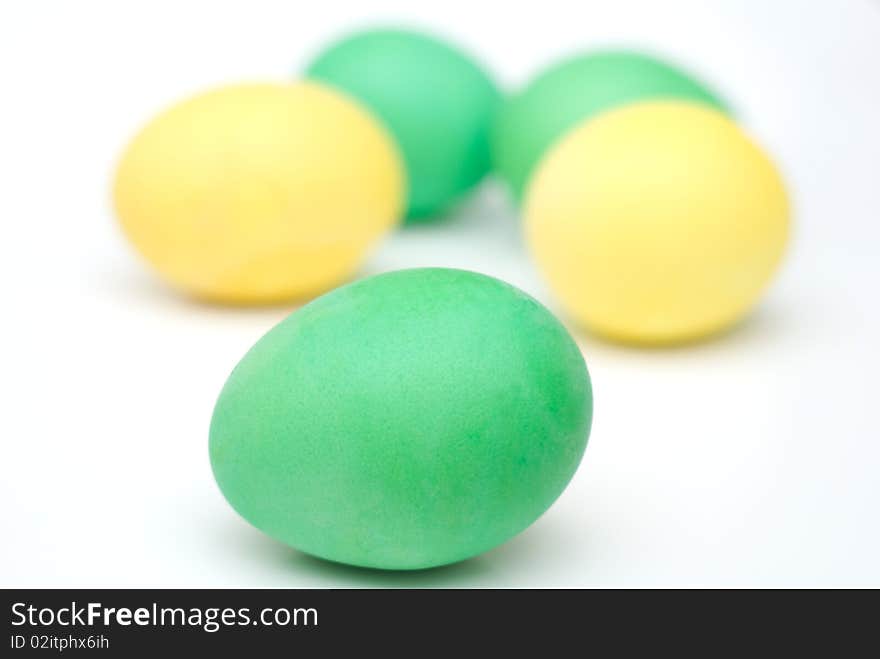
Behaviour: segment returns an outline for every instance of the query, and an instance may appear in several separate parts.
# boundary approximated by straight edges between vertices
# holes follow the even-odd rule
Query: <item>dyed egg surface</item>
[[[496,86],[475,60],[457,48],[431,36],[405,30],[382,29],[355,33],[328,47],[308,67],[306,76],[335,87],[363,103],[385,124],[397,141],[405,162],[409,186],[406,216],[410,222],[435,218],[477,184],[490,169],[489,134],[500,96]]]
[[[210,425],[210,458],[217,483],[232,507],[259,530],[306,553],[347,564],[386,569],[417,569],[452,563],[489,550],[525,529],[555,501],[575,472],[586,445],[592,414],[591,384],[582,355],[562,325],[539,303],[506,283],[472,272],[443,269],[414,269],[375,276],[334,290],[295,312],[264,336],[237,365],[221,393]]]
[[[536,164],[552,145],[577,124],[602,112],[636,101],[652,99],[679,99],[702,103],[720,110],[725,110],[725,104],[709,88],[686,73],[663,61],[637,52],[617,51],[598,51],[568,59],[542,73],[503,105],[493,130],[493,156],[494,166],[518,200]]]
[[[123,155],[114,180],[114,203],[121,226],[133,245],[164,279],[194,297],[228,303],[248,304],[307,298],[324,291],[352,275],[376,241],[400,220],[404,189],[402,165],[395,145],[385,129],[357,104],[328,88],[312,83],[293,84],[246,84],[221,88],[184,101],[152,120],[134,139]]]
[[[528,189],[525,202],[526,230],[532,253],[561,303],[578,322],[597,333],[619,341],[638,343],[676,343],[701,338],[733,325],[754,306],[775,272],[783,254],[789,231],[789,206],[783,180],[765,153],[726,116],[703,105],[678,102],[654,102],[631,105],[583,122],[543,159]]]

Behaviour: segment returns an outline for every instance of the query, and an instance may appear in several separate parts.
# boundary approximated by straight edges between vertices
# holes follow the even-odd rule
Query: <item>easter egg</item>
[[[376,241],[400,220],[404,192],[403,171],[397,148],[381,124],[359,106],[333,90],[313,83],[293,84],[243,84],[210,91],[180,103],[151,121],[130,143],[118,164],[113,191],[116,212],[123,231],[137,250],[168,282],[194,297],[230,303],[261,303],[314,296],[352,276]]]
[[[478,183],[490,169],[489,130],[500,96],[493,82],[474,60],[457,48],[427,35],[405,30],[377,29],[353,34],[330,46],[317,56],[307,69],[307,76],[331,85],[357,99],[372,110],[394,136],[403,155],[409,184],[406,216],[409,221],[425,220],[440,213]]]
[[[494,166],[518,200],[535,165],[550,146],[581,121],[607,110],[635,101],[651,99],[679,99],[702,103],[724,111],[725,105],[710,89],[687,74],[660,60],[637,52],[617,51],[598,51],[568,59],[542,73],[504,103],[493,129],[492,142]]]
[[[526,232],[533,255],[561,303],[575,319],[594,332],[616,340],[640,343],[671,343],[701,338],[728,327],[744,316],[756,302],[780,262],[789,234],[789,205],[781,176],[763,151],[726,116],[703,105],[679,102],[660,101],[629,105],[586,121],[572,131],[542,160],[528,188],[525,201]]]
[[[586,445],[592,414],[591,383],[579,348],[558,321],[540,304],[512,286],[487,276],[459,270],[426,268],[393,272],[364,279],[332,291],[302,307],[266,334],[241,360],[221,391],[210,426],[210,460],[216,480],[225,498],[244,519],[273,538],[314,556],[352,565],[390,569],[420,569],[459,561],[496,547],[530,525],[555,501],[575,472]]]

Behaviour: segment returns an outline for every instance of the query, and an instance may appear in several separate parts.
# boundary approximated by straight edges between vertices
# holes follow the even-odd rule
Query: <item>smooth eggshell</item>
[[[494,167],[518,200],[537,163],[556,141],[560,139],[572,128],[587,119],[632,102],[661,99],[676,99],[702,103],[726,112],[726,104],[706,85],[682,70],[657,58],[639,52],[608,50],[587,53],[566,59],[544,71],[506,101],[499,112],[493,129],[492,142]]]
[[[256,303],[308,298],[343,281],[355,271],[375,242],[400,220],[404,189],[402,165],[394,142],[372,115],[339,93],[314,83],[292,84],[245,84],[225,87],[196,96],[157,116],[137,135],[121,157],[114,185],[114,202],[121,226],[133,245],[167,281],[195,297],[231,303]]]
[[[422,221],[434,218],[478,183],[490,169],[489,132],[500,98],[498,90],[488,75],[474,59],[458,48],[426,34],[399,29],[375,29],[352,34],[325,48],[306,69],[308,77],[331,85],[355,98],[373,111],[395,137],[405,160],[408,182],[407,221]]]
[[[269,535],[304,552],[333,561],[374,568],[417,569],[455,562],[491,549],[526,528],[552,504],[572,477],[585,449],[592,413],[591,382],[579,349],[559,322],[532,298],[496,279],[462,270],[415,269],[380,275],[339,288],[298,310],[264,336],[238,364],[221,392],[211,423],[210,456],[215,478],[227,500],[246,520]]]
[[[780,263],[789,234],[789,206],[784,184],[776,168],[760,148],[726,116],[703,105],[680,102],[651,102],[631,105],[609,112],[578,126],[543,158],[526,193],[525,208],[527,237],[534,257],[564,307],[582,324],[600,334],[619,341],[641,343],[671,343],[698,339],[728,327],[744,316],[757,301]]]

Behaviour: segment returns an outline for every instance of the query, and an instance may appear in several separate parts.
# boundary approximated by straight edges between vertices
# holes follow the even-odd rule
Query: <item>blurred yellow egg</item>
[[[372,116],[353,101],[317,83],[290,84],[244,84],[211,91],[181,103],[155,118],[136,136],[123,155],[114,182],[114,204],[122,228],[135,247],[166,280],[195,297],[231,303],[258,303],[310,297],[338,284],[354,272],[376,241],[397,223],[402,212],[405,183],[401,159],[391,138]]]
[[[780,262],[789,234],[789,206],[782,178],[765,154],[728,118],[712,108],[679,101],[655,101],[626,106],[585,121],[561,139],[541,161],[528,187],[525,206],[527,239],[534,256],[560,302],[578,322],[597,333],[622,342],[654,344],[695,340],[727,327],[745,315],[756,302]]]

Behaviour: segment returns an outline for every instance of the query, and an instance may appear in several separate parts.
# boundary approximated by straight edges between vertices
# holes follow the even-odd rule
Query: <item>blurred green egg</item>
[[[456,47],[428,35],[412,31],[393,29],[375,29],[355,33],[327,47],[307,66],[306,76],[334,87],[357,99],[377,116],[396,139],[403,156],[409,181],[407,216],[409,221],[429,219],[435,217],[477,184],[490,169],[489,133],[500,98],[499,92],[488,75],[475,60]]]
[[[567,59],[543,72],[505,102],[498,114],[492,137],[493,165],[517,199],[521,198],[526,184],[537,163],[551,145],[582,121],[601,112],[632,102],[653,99],[675,99],[697,102],[727,112],[727,105],[705,85],[682,71],[658,59],[637,52],[621,51],[597,51]]]

